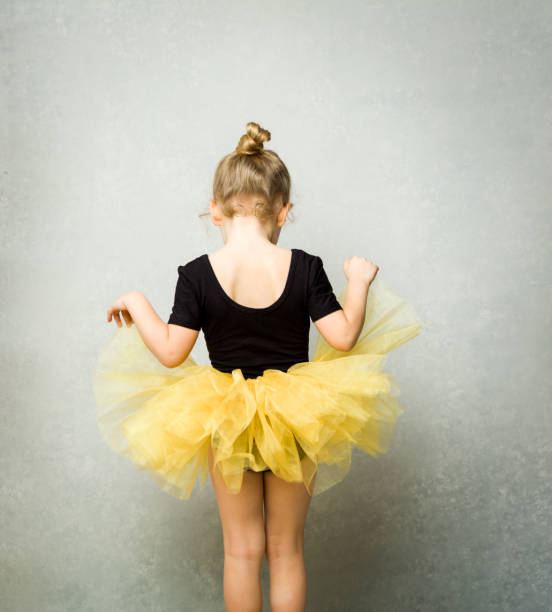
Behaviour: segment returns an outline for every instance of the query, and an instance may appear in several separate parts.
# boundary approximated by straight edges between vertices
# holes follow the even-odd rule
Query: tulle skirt
[[[303,482],[311,495],[320,494],[344,479],[350,468],[352,451],[355,446],[375,458],[389,449],[395,423],[404,410],[398,400],[400,390],[397,378],[384,370],[388,352],[418,335],[423,327],[412,305],[392,292],[377,275],[368,292],[365,322],[355,346],[347,352],[333,349],[318,332],[312,361],[296,363],[285,372],[269,368],[256,378],[245,379],[240,368],[226,374],[209,365],[198,365],[190,355],[178,368],[164,367],[145,345],[135,325],[118,327],[102,350],[92,372],[98,429],[111,449],[130,460],[136,468],[148,471],[162,490],[180,499],[188,499],[197,483],[202,487],[208,479],[208,450],[213,447],[214,469],[219,471],[231,493],[239,493],[245,470],[261,471],[267,469],[288,482]],[[343,305],[346,289],[344,285],[337,300]]]

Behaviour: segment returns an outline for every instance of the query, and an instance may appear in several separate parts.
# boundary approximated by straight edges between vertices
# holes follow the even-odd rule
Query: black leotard
[[[167,322],[198,330],[203,330],[211,364],[216,369],[227,373],[240,367],[245,378],[254,378],[270,368],[285,371],[293,364],[308,360],[309,318],[313,321],[342,308],[336,297],[323,266],[322,258],[293,247],[290,267],[285,287],[279,298],[268,307],[254,308],[238,304],[226,294],[215,275],[207,254],[203,254],[178,267],[178,275],[172,312]]]

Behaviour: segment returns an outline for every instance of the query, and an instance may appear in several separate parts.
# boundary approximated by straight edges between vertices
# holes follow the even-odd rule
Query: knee
[[[225,534],[224,539],[224,551],[226,555],[235,559],[250,561],[259,561],[264,557],[266,548],[265,539],[265,533],[263,528],[253,528],[253,529]]]
[[[299,531],[279,532],[267,532],[265,535],[266,542],[265,547],[267,559],[268,561],[280,558],[302,555],[304,550],[304,534],[302,530]]]

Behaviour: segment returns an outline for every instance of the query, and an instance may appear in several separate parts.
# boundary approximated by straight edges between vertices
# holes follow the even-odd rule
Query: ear
[[[278,226],[283,226],[285,222],[287,215],[289,211],[293,205],[291,202],[286,202],[288,203],[283,204],[278,214],[277,221]]]
[[[218,226],[222,225],[222,215],[218,205],[212,198],[209,202],[209,209],[211,217],[213,223]]]

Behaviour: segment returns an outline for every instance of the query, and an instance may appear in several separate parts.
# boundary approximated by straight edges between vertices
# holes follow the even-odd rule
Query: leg
[[[306,605],[306,572],[304,562],[304,528],[311,498],[303,483],[288,483],[271,472],[264,472],[266,552],[270,575],[270,598],[271,612],[304,612]]]
[[[213,450],[210,446],[208,456],[210,473],[218,505],[223,531],[224,553],[224,572],[223,585],[226,608],[228,612],[262,612],[262,592],[260,582],[260,572],[265,552],[265,537],[263,517],[263,472],[244,472],[242,488],[238,494],[233,494],[228,490],[220,473],[213,470]]]

